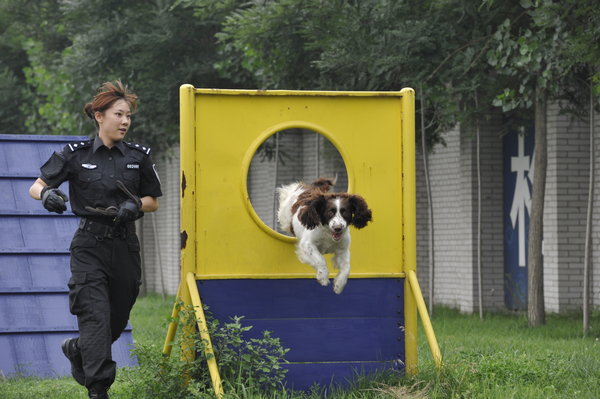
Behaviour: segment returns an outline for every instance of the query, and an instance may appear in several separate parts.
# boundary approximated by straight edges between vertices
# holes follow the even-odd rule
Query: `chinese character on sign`
[[[518,153],[516,157],[511,157],[511,171],[517,174],[513,199],[511,207],[510,216],[513,228],[518,222],[519,267],[526,267],[525,244],[525,210],[529,216],[531,209],[531,196],[529,184],[527,180],[533,182],[533,176],[534,172],[533,163],[533,155],[531,161],[529,156],[524,155],[524,135],[518,135]]]

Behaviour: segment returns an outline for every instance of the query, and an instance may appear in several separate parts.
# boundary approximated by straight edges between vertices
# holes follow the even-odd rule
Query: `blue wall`
[[[50,156],[53,151],[61,151],[66,143],[88,138],[72,136],[0,135],[0,371],[5,377],[17,374],[44,377],[56,377],[70,375],[70,364],[62,353],[60,345],[65,338],[77,336],[77,319],[69,313],[67,282],[70,276],[68,245],[78,225],[78,218],[69,211],[61,215],[47,212],[39,202],[29,197],[28,189],[39,175],[39,168]],[[113,346],[113,357],[121,367],[136,364],[129,354],[132,343],[131,329],[129,325],[127,330]],[[68,193],[68,185],[64,184],[61,189]]]

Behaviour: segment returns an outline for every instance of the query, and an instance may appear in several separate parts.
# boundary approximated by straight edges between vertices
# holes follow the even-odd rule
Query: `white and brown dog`
[[[321,178],[308,185],[302,182],[298,182],[283,186],[277,189],[279,197],[278,219],[281,230],[292,234],[297,238],[296,253],[300,261],[315,268],[317,282],[326,287],[329,283],[329,271],[323,254],[333,253],[333,266],[340,271],[334,280],[334,292],[340,295],[346,284],[350,270],[350,237],[349,226],[353,225],[357,228],[364,228],[372,218],[372,213],[366,202],[361,196],[344,193],[329,193],[336,180]]]

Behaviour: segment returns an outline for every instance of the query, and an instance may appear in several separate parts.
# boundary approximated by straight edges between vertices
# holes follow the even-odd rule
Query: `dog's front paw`
[[[325,286],[329,285],[330,282],[328,276],[328,270],[326,269],[319,269],[318,271],[317,269],[316,277],[317,281],[323,286]]]
[[[341,294],[344,289],[347,282],[347,279],[345,278],[335,278],[334,281],[333,289],[336,294]]]

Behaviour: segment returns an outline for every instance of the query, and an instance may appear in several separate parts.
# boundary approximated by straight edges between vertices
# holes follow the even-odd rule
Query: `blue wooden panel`
[[[17,254],[0,254],[0,292],[10,293],[21,292],[67,292],[67,283],[70,277],[69,254],[39,254],[35,255]]]
[[[0,297],[0,333],[13,332],[67,331],[77,331],[77,321],[75,317],[69,313],[68,294],[32,294],[28,295],[20,294],[2,294]]]
[[[63,354],[60,346],[65,338],[76,337],[78,333],[55,332],[57,333],[31,334],[0,334],[0,370],[4,376],[13,376],[17,374],[21,376],[34,376],[48,378],[62,377],[70,375],[70,364]],[[128,367],[136,365],[136,359],[131,357],[130,353],[133,343],[131,332],[127,330],[112,346],[113,359],[117,362],[117,367]]]
[[[291,349],[286,358],[293,363],[285,366],[290,370],[286,379],[287,384],[297,389],[306,389],[314,383],[328,385],[332,382],[342,385],[359,370],[373,371],[378,368],[402,367],[404,361],[403,304],[403,279],[351,279],[341,295],[334,294],[330,287],[322,287],[312,279],[271,279],[257,280],[241,279],[237,280],[207,280],[198,282],[199,291],[204,304],[209,307],[209,312],[223,323],[229,321],[232,316],[244,316],[243,324],[254,326],[247,334],[248,338],[260,337],[265,329],[281,339],[282,345]]]
[[[12,215],[35,214],[48,215],[48,211],[45,210],[39,200],[35,200],[29,196],[29,189],[36,178],[0,178],[0,215]],[[59,188],[68,194],[68,183],[64,183]],[[68,211],[64,214],[70,214],[70,206],[67,202]]]
[[[336,361],[372,361],[395,360],[403,357],[404,348],[399,345],[403,335],[398,325],[398,320],[390,318],[321,318],[319,319],[244,319],[241,324],[254,326],[247,336],[254,338],[259,338],[264,330],[272,331],[274,337],[279,337],[284,347],[291,348],[285,359],[292,362],[309,362],[317,360]]]
[[[28,196],[28,188],[39,175],[39,168],[54,151],[61,151],[66,143],[78,141],[86,138],[70,136],[44,136],[0,135],[0,355],[0,373],[8,377],[17,374],[47,377],[70,375],[70,366],[59,346],[65,338],[77,336],[77,320],[69,311],[67,285],[70,274],[68,249],[73,235],[78,225],[78,218],[69,212],[59,215],[46,212],[39,203]],[[131,326],[127,325],[125,334],[113,346],[113,357],[120,366],[130,366],[136,363],[129,353],[132,343]],[[61,189],[68,193],[68,184],[62,184]]]
[[[32,177],[37,178],[39,175],[39,168],[46,162],[53,152],[57,151],[61,152],[66,143],[87,139],[86,137],[78,136],[56,136],[52,137],[46,136],[4,135],[0,135],[0,176],[4,176],[8,175],[15,176]]]
[[[296,279],[254,280],[241,279],[239,280],[206,280],[198,282],[199,292],[209,306],[210,311],[218,315],[225,314],[242,315],[248,318],[300,318],[323,317],[397,317],[399,312],[403,312],[403,279],[350,279],[342,295],[335,294],[331,287],[322,287],[314,279]]]
[[[312,385],[317,384],[322,387],[339,386],[344,387],[348,385],[359,376],[363,376],[386,370],[398,370],[404,367],[400,364],[395,362],[371,362],[359,363],[342,362],[338,363],[294,363],[283,365],[288,371],[286,375],[286,386],[290,389],[307,391]]]
[[[50,253],[61,252],[67,252],[72,238],[78,226],[79,219],[75,216],[59,215],[54,214],[49,216],[32,216],[28,217],[8,216],[0,216],[0,253],[13,253],[18,252],[22,253],[46,251]]]

